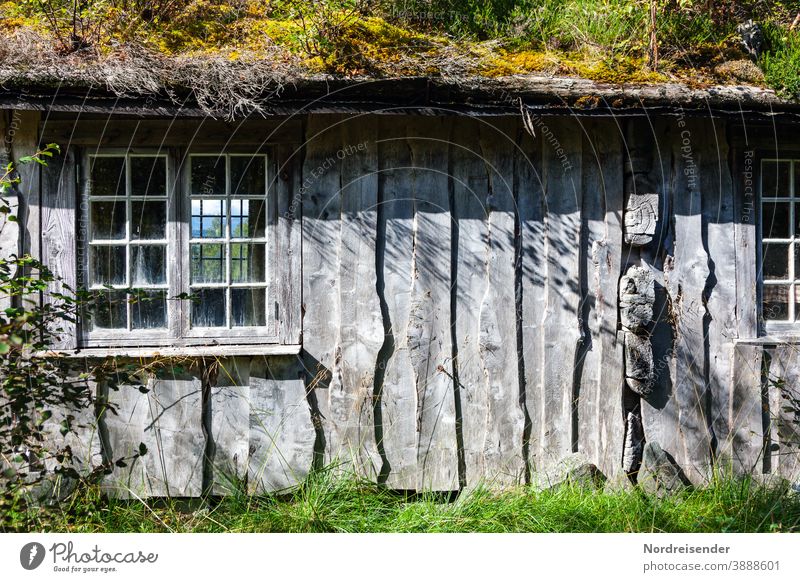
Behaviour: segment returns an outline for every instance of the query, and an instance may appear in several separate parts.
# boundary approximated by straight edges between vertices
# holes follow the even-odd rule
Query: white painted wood
[[[274,358],[253,358],[250,368],[250,423],[248,469],[248,492],[261,493],[285,490],[302,482],[311,471],[314,457],[314,444],[316,436],[302,378],[303,366],[299,359],[291,357]]]
[[[480,143],[489,183],[489,194],[485,201],[488,214],[488,285],[480,307],[480,338],[479,349],[488,395],[487,424],[484,451],[486,465],[484,479],[495,486],[509,486],[523,481],[525,469],[522,443],[525,419],[520,403],[520,393],[517,342],[515,282],[516,255],[515,244],[515,222],[516,208],[514,188],[514,161],[516,154],[518,121],[514,118],[501,118],[490,125],[486,123],[480,124]]]
[[[418,488],[429,490],[455,490],[459,487],[454,396],[452,377],[452,352],[450,328],[451,246],[452,219],[449,206],[448,177],[446,171],[450,118],[414,118],[409,121],[409,139],[414,169],[413,189],[415,210],[414,257],[408,341],[418,397]]]
[[[384,367],[380,400],[382,444],[386,457],[385,482],[388,487],[401,490],[414,490],[417,486],[418,465],[417,454],[417,395],[408,342],[408,332],[413,271],[414,225],[414,213],[412,184],[413,174],[410,149],[407,139],[407,118],[381,117],[379,121],[379,146],[380,182],[378,260],[381,266],[378,276],[382,276],[382,296],[385,303],[384,329],[385,335],[376,374]]]

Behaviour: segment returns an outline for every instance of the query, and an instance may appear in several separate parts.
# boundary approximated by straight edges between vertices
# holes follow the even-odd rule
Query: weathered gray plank
[[[20,179],[19,192],[19,212],[20,224],[24,226],[22,234],[22,250],[37,259],[41,258],[40,237],[40,193],[41,175],[40,168],[37,164],[17,165]],[[37,111],[13,111],[10,115],[10,121],[7,135],[12,138],[11,149],[12,158],[17,164],[21,157],[33,155],[38,151],[40,141],[38,132],[41,113]]]
[[[771,473],[779,475],[793,482],[800,478],[800,370],[800,358],[797,344],[779,344],[768,349],[769,354],[767,376],[765,380],[768,406],[768,420],[770,428],[768,469]]]
[[[577,275],[580,270],[580,218],[582,191],[581,159],[582,155],[582,133],[576,119],[554,118],[547,121],[543,147],[543,169],[546,209],[546,246],[547,266],[546,303],[544,319],[544,400],[541,412],[542,448],[542,461],[547,465],[555,462],[572,452],[573,390],[578,343],[581,339],[580,318],[580,290]]]
[[[107,456],[114,461],[137,454],[141,442],[149,449],[146,455],[128,463],[128,467],[118,469],[105,480],[104,487],[112,496],[121,498],[154,497],[196,497],[201,495],[203,484],[203,464],[206,444],[202,428],[202,384],[198,376],[184,372],[171,372],[169,378],[152,378],[147,381],[148,393],[142,394],[132,386],[123,386],[117,391],[111,391],[107,399],[117,409],[117,414],[105,412],[104,423],[109,435]]]
[[[535,137],[523,131],[520,141],[520,158],[517,165],[517,199],[519,218],[521,257],[521,268],[522,322],[522,361],[524,365],[525,395],[525,405],[530,422],[523,447],[527,449],[529,469],[544,468],[542,453],[544,386],[544,323],[546,290],[545,205],[542,177],[542,141],[541,134]]]
[[[488,477],[485,449],[489,419],[489,393],[481,353],[481,309],[488,286],[488,221],[486,203],[489,194],[488,173],[489,169],[481,157],[479,123],[473,119],[453,124],[450,157],[453,192],[452,199],[452,212],[456,234],[456,257],[454,289],[456,314],[454,318],[458,390],[461,409],[466,487],[473,487]]]
[[[701,148],[699,152],[699,175],[702,194],[705,245],[707,249],[711,274],[706,305],[710,319],[707,329],[708,359],[708,389],[710,393],[710,421],[717,443],[717,458],[721,468],[727,469],[732,463],[732,452],[728,445],[732,438],[731,426],[734,391],[734,341],[738,334],[737,309],[737,293],[735,213],[734,191],[729,166],[727,140],[712,118],[706,123],[707,128],[698,141]],[[759,398],[750,402],[750,406],[759,406]]]
[[[277,170],[274,183],[277,200],[276,235],[276,246],[272,268],[278,270],[276,298],[278,316],[277,335],[281,344],[300,344],[302,329],[302,257],[301,196],[301,174],[302,158],[299,150],[294,146],[283,145],[275,148],[274,152]]]
[[[523,481],[525,466],[522,443],[525,419],[520,403],[520,393],[517,342],[515,279],[516,256],[515,225],[514,166],[518,121],[514,118],[502,118],[490,125],[485,123],[480,125],[480,144],[489,180],[489,194],[485,202],[488,215],[488,285],[480,307],[480,342],[479,349],[488,395],[487,431],[484,448],[485,462],[485,480],[498,486],[512,485]]]
[[[609,478],[620,472],[625,428],[622,393],[624,384],[623,343],[617,339],[618,319],[617,302],[622,256],[622,227],[620,216],[623,200],[622,146],[618,126],[612,121],[597,121],[585,124],[587,134],[584,140],[582,168],[583,174],[583,219],[586,231],[583,241],[586,265],[586,293],[583,312],[589,329],[583,362],[578,407],[578,448]]]
[[[375,243],[377,234],[378,163],[377,158],[377,117],[367,116],[349,120],[340,127],[342,140],[337,151],[328,152],[341,160],[341,233],[338,263],[339,307],[339,337],[337,341],[337,380],[329,390],[330,418],[332,422],[330,445],[333,457],[353,468],[358,474],[373,479],[379,475],[382,463],[375,441],[373,405],[375,363],[384,338],[382,317],[376,287]]]
[[[406,122],[390,116],[379,119],[379,158],[380,168],[378,220],[377,275],[379,279],[378,291],[383,305],[384,341],[376,368],[380,390],[380,442],[386,458],[383,479],[389,488],[413,491],[417,486],[418,465],[417,458],[417,396],[408,343],[408,332],[413,271],[414,217],[412,183],[411,154],[406,135]]]
[[[674,320],[675,348],[675,363],[673,394],[677,404],[679,429],[683,444],[682,450],[671,451],[661,447],[673,456],[692,482],[699,483],[709,478],[711,443],[707,405],[705,320],[707,313],[704,298],[704,291],[709,274],[708,257],[703,245],[702,228],[701,181],[698,175],[701,135],[710,128],[698,120],[680,120],[686,126],[679,125],[681,139],[673,139],[673,155],[675,160],[675,172],[673,196],[674,222],[674,259],[670,268],[665,267],[665,279],[670,298]]]
[[[250,367],[250,412],[249,451],[247,472],[249,493],[260,493],[284,490],[302,482],[311,471],[314,459],[314,446],[316,435],[302,378],[303,364],[297,357],[253,358]]]
[[[77,289],[77,272],[76,223],[76,156],[74,148],[67,148],[60,156],[53,160],[42,171],[42,190],[40,216],[41,234],[41,261],[50,268],[57,280],[51,283],[44,295],[45,302],[51,294],[60,293],[71,294],[66,288]],[[51,345],[52,349],[74,349],[77,345],[77,330],[74,322],[62,320],[55,330],[58,339],[53,341]]]
[[[209,465],[211,485],[210,492],[214,495],[221,495],[239,492],[247,474],[249,457],[250,409],[250,394],[249,379],[250,357],[232,357],[218,360],[215,384],[209,390],[210,423],[211,429],[208,437],[211,441]]]
[[[734,350],[734,361],[733,378],[730,403],[730,413],[729,436],[726,443],[721,442],[721,469],[729,468],[735,474],[760,473],[762,468],[764,450],[762,388],[762,372],[763,346],[737,345]]]
[[[340,168],[335,162],[335,152],[340,148],[341,138],[336,125],[343,117],[314,115],[309,117],[306,132],[306,153],[303,168],[302,198],[303,330],[303,344],[307,370],[307,383],[311,398],[319,408],[315,413],[322,439],[326,439],[330,432],[328,405],[328,390],[333,381],[339,320],[338,259],[340,232]],[[332,462],[326,440],[318,442],[323,463]]]
[[[451,247],[451,217],[449,205],[447,162],[450,118],[423,119],[415,118],[409,121],[409,138],[414,169],[413,189],[415,209],[414,258],[408,343],[415,374],[415,384],[418,395],[418,488],[430,490],[453,490],[458,488],[458,470],[454,392],[451,376],[452,349],[450,327]]]

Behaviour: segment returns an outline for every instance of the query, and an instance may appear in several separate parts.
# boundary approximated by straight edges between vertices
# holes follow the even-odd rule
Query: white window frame
[[[800,272],[795,272],[795,249],[800,248],[800,233],[796,227],[796,217],[800,203],[800,192],[796,191],[795,176],[800,170],[800,156],[794,155],[782,157],[761,157],[758,161],[758,226],[757,230],[758,240],[757,248],[758,312],[763,331],[769,336],[800,336],[800,310],[796,307],[797,299],[788,301],[787,320],[767,320],[764,315],[764,289],[771,285],[789,285],[789,298],[796,298],[800,290]],[[781,202],[789,204],[789,238],[764,238],[764,220],[763,205],[771,202]],[[763,270],[764,252],[764,244],[789,244],[788,271],[787,279],[765,279]],[[789,181],[789,192],[784,196],[765,196],[763,189],[764,168],[766,164],[773,164],[779,162],[786,162],[790,164]]]
[[[276,252],[279,247],[277,220],[276,182],[273,169],[274,160],[269,149],[262,148],[258,151],[221,148],[182,150],[160,148],[87,148],[80,156],[80,166],[77,173],[80,208],[78,228],[85,233],[89,233],[89,179],[90,157],[111,157],[162,156],[166,158],[167,170],[167,282],[168,293],[167,310],[167,328],[147,330],[93,329],[81,320],[78,331],[78,349],[175,348],[205,346],[221,346],[242,347],[242,353],[260,346],[276,348],[281,346],[278,327],[277,281],[281,270]],[[266,246],[265,299],[266,325],[257,327],[192,328],[190,322],[190,300],[175,299],[179,294],[190,293],[191,185],[190,160],[193,155],[226,156],[226,199],[231,200],[229,160],[231,156],[265,156],[266,186],[265,199],[267,214],[265,229]],[[88,235],[77,239],[85,241],[78,249],[78,267],[79,287],[89,287]],[[126,204],[130,206],[131,166],[126,163]],[[126,214],[126,242],[130,239],[130,213]],[[227,215],[230,216],[230,204],[227,204]],[[248,198],[243,194],[233,198]],[[232,308],[226,305],[226,314]]]

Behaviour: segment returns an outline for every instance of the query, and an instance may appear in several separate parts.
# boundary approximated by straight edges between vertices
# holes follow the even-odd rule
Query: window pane
[[[790,174],[790,162],[785,162],[763,162],[762,167],[762,196],[767,197],[787,197],[791,195],[789,180]]]
[[[90,262],[92,274],[92,284],[99,285],[124,285],[126,282],[126,255],[124,246],[92,246],[90,249]]]
[[[774,203],[764,202],[762,205],[762,236],[765,238],[778,238],[785,239],[790,237],[790,203],[786,202],[780,202]]]
[[[787,280],[789,275],[789,245],[780,243],[763,243],[763,278],[768,279]]]
[[[266,324],[265,293],[265,289],[246,289],[236,288],[231,290],[231,305],[232,325],[240,327],[243,326],[263,326]]]
[[[166,160],[162,157],[130,157],[132,180],[132,194],[136,196],[166,196]]]
[[[763,288],[763,309],[762,311],[764,319],[768,321],[785,321],[788,317],[788,300],[790,287],[787,285],[765,285]]]
[[[194,297],[192,301],[191,314],[191,323],[193,327],[225,327],[225,289],[198,289],[193,291]]]
[[[226,194],[225,179],[225,156],[191,156],[191,192],[194,194]]]
[[[235,199],[231,201],[231,238],[263,238],[265,235],[266,213],[266,204],[264,200],[257,200]]]
[[[246,156],[230,156],[231,188],[234,194],[254,194],[261,195],[265,194],[266,189],[265,166],[265,159],[261,156],[252,157]]]
[[[191,244],[191,283],[225,283],[225,261],[224,246],[221,244]]]
[[[126,196],[125,157],[92,157],[91,161],[90,180],[91,178],[90,189],[91,194],[97,196]]]
[[[131,259],[132,267],[131,280],[133,286],[166,284],[166,246],[162,245],[135,245],[131,247]]]
[[[140,239],[166,239],[166,201],[132,201],[131,206],[132,217],[131,236],[133,240]]]
[[[141,292],[131,298],[131,320],[132,329],[153,329],[166,327],[167,323],[167,310],[166,293],[161,291],[154,292]]]
[[[224,237],[224,227],[226,219],[226,201],[217,199],[215,200],[192,200],[192,238],[220,238]]]
[[[254,243],[256,244],[231,244],[231,279],[233,283],[256,282],[265,282],[265,258],[266,244]]]
[[[112,291],[94,292],[93,297],[92,323],[94,328],[107,329],[127,329],[127,296],[124,292]]]
[[[115,201],[95,201],[91,203],[90,216],[91,233],[90,235],[93,240],[101,240],[124,239],[126,235],[126,201],[123,199]]]

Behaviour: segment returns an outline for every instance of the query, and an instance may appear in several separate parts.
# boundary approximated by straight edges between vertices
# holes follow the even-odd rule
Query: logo
[[[37,542],[30,542],[23,546],[20,552],[20,562],[23,568],[27,570],[33,570],[39,567],[42,563],[45,557],[45,549],[43,545]]]

